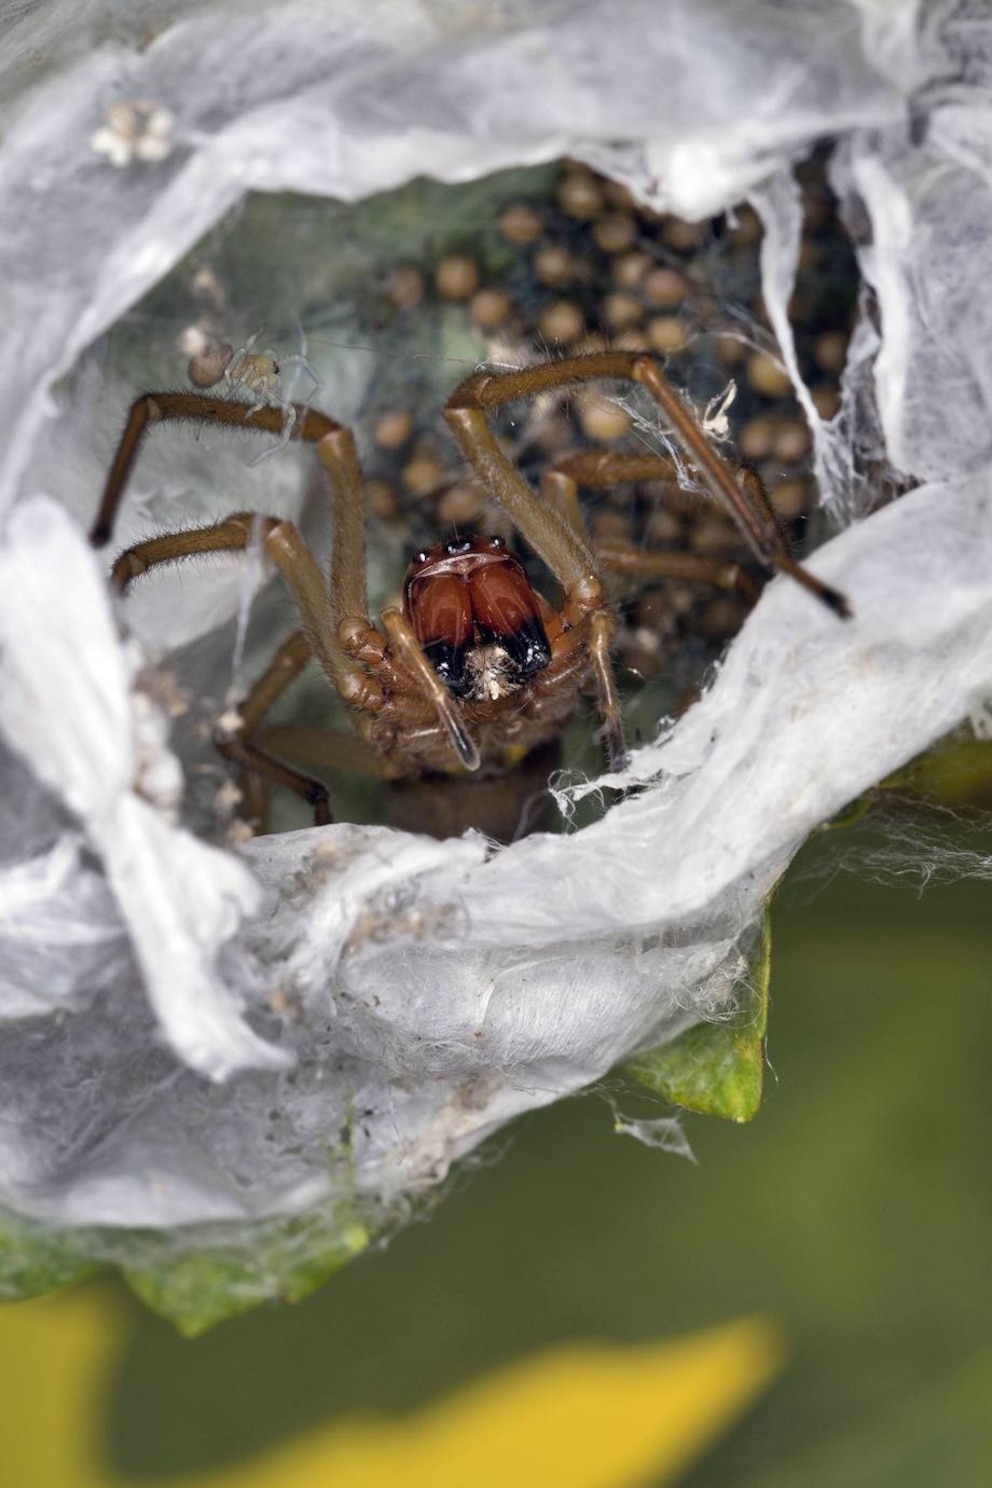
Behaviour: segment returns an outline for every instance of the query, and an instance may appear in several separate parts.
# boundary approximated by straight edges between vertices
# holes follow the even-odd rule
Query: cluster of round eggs
[[[717,222],[692,223],[639,206],[625,188],[574,162],[564,162],[550,197],[508,200],[496,223],[499,253],[457,245],[430,265],[399,263],[390,269],[381,290],[387,313],[400,322],[430,310],[458,310],[482,342],[480,359],[509,365],[612,348],[647,351],[664,358],[669,375],[701,409],[735,384],[724,455],[758,470],[783,523],[799,543],[812,499],[809,432],[774,344],[761,300],[758,257],[762,232],[759,218],[747,205]],[[451,456],[436,409],[392,403],[373,416],[367,491],[371,514],[409,529],[415,540],[465,528],[513,535],[504,516]],[[790,309],[802,372],[823,418],[835,414],[858,286],[854,262],[820,158],[799,169],[806,212],[796,287]],[[620,663],[645,677],[672,672],[682,696],[690,697],[701,670],[742,622],[747,606],[742,596],[683,580],[667,579],[618,587]],[[747,563],[754,561],[734,521],[713,503],[669,480],[653,480],[582,494],[591,537]],[[499,422],[507,448],[533,481],[550,461],[588,445],[643,449],[645,433],[624,390],[586,387],[545,397]]]

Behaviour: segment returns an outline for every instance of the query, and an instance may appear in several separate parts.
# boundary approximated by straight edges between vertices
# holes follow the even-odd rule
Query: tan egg
[[[633,539],[633,526],[628,514],[617,510],[601,509],[593,514],[589,524],[591,534],[595,541],[630,543]]]
[[[653,546],[665,546],[677,544],[682,540],[683,524],[675,512],[659,507],[649,513],[645,525],[645,533],[648,540]]]
[[[602,215],[593,225],[591,234],[594,242],[603,251],[611,255],[621,253],[630,248],[636,238],[637,228],[634,218],[626,213],[613,212]]]
[[[694,525],[691,537],[691,545],[694,552],[702,556],[721,556],[734,553],[741,547],[742,539],[738,529],[728,521],[723,521],[718,517],[705,517]]]
[[[689,282],[685,275],[678,271],[667,267],[660,266],[654,268],[645,276],[642,286],[642,292],[650,305],[663,309],[673,309],[683,303],[689,291]]]
[[[814,405],[821,418],[826,421],[833,419],[841,409],[841,399],[838,388],[824,382],[811,389],[811,397]]]
[[[540,333],[549,343],[568,345],[578,340],[585,330],[585,320],[581,309],[575,302],[567,300],[559,300],[545,308],[538,318],[537,326]]]
[[[811,506],[813,493],[811,483],[799,478],[781,480],[770,490],[769,497],[773,507],[780,517],[787,521],[793,520],[804,514]]]
[[[746,618],[748,606],[740,599],[728,594],[722,594],[706,602],[701,608],[696,623],[698,631],[707,639],[718,641],[725,640],[737,634]]]
[[[632,328],[621,331],[612,338],[610,345],[613,349],[637,353],[645,353],[650,351],[650,347],[646,337],[637,329]]]
[[[505,238],[516,246],[526,246],[538,240],[544,231],[543,219],[538,211],[526,204],[515,204],[505,210],[499,220],[500,231]]]
[[[625,290],[634,290],[640,287],[653,261],[651,255],[638,249],[616,255],[611,265],[611,277],[618,287]]]
[[[388,450],[397,450],[407,443],[413,432],[414,424],[413,413],[409,410],[393,410],[380,415],[373,427],[373,439],[379,447]]]
[[[631,430],[631,418],[627,411],[613,402],[595,393],[582,397],[579,401],[579,422],[587,437],[598,442],[609,442],[621,438]]]
[[[536,252],[533,262],[534,272],[539,281],[551,288],[556,288],[570,282],[576,277],[577,265],[573,255],[566,249],[558,245],[549,245]]]
[[[649,344],[653,350],[663,355],[677,352],[683,350],[687,344],[688,338],[687,329],[683,321],[676,316],[655,316],[646,324],[645,333]]]
[[[601,304],[601,315],[604,322],[613,330],[620,331],[633,327],[643,319],[645,309],[637,296],[623,290],[615,290],[606,295]]]
[[[702,246],[710,236],[709,222],[692,223],[678,217],[671,216],[666,218],[662,230],[663,241],[671,247],[684,252],[690,252]]]
[[[776,421],[766,416],[758,416],[750,420],[742,427],[738,439],[738,448],[744,460],[757,464],[769,458],[773,451],[777,430]]]
[[[758,244],[763,236],[763,229],[761,221],[754,209],[745,204],[735,208],[733,214],[735,220],[730,227],[729,236],[733,243],[743,246],[752,246]]]
[[[472,297],[469,304],[469,312],[474,323],[480,328],[486,330],[495,330],[507,323],[513,312],[512,302],[506,294],[495,288],[487,287],[478,290]]]
[[[725,333],[717,336],[715,345],[717,355],[722,365],[729,368],[740,366],[746,359],[749,349],[739,336],[731,333]]]
[[[763,352],[754,352],[749,356],[747,364],[747,377],[752,388],[764,396],[775,399],[790,396],[792,392],[791,380],[785,368],[772,356]]]
[[[594,219],[603,209],[603,190],[591,173],[578,169],[567,173],[558,186],[556,197],[561,210],[568,216],[583,221]]]
[[[469,300],[481,284],[481,272],[478,262],[469,254],[455,253],[446,256],[439,261],[434,271],[434,282],[436,290],[442,298],[455,301]]]
[[[456,482],[441,493],[437,505],[437,519],[443,525],[458,526],[476,524],[486,507],[486,499],[480,488],[468,482]]]
[[[401,475],[404,487],[410,494],[420,497],[427,495],[438,486],[444,475],[444,466],[434,450],[426,446],[415,451],[403,468]]]
[[[824,372],[837,376],[843,371],[846,364],[849,338],[844,330],[830,330],[820,334],[814,343],[813,354],[817,366]]]
[[[811,452],[812,440],[809,428],[802,418],[791,418],[781,421],[775,433],[773,447],[774,458],[785,464],[796,464],[806,459]]]

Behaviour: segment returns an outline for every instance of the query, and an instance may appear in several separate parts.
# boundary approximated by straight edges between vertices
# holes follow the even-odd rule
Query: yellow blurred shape
[[[59,1296],[0,1306],[0,1484],[5,1488],[114,1488],[117,1481],[100,1466],[109,1380],[127,1342],[126,1313],[103,1286],[88,1286]]]
[[[643,1483],[673,1483],[763,1390],[783,1365],[784,1349],[780,1332],[766,1320],[755,1316],[665,1343],[630,1345],[579,1343],[556,1346],[486,1376],[403,1418],[350,1418],[329,1423],[244,1463],[165,1479],[170,1488],[406,1488],[634,1488]],[[0,1428],[3,1482],[22,1488],[125,1488],[130,1481],[107,1466],[100,1451],[110,1382],[127,1344],[123,1311],[103,1287],[0,1310]]]

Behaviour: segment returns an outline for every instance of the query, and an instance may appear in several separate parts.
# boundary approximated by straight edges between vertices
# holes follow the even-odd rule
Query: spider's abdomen
[[[507,550],[501,538],[478,537],[450,540],[419,553],[410,566],[404,586],[404,608],[408,621],[434,670],[455,696],[470,701],[495,701],[517,690],[551,661],[551,649],[542,621],[537,596],[520,562]]]

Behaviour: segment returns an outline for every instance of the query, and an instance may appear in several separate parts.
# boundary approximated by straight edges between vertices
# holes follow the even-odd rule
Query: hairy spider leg
[[[365,679],[362,667],[347,654],[336,632],[337,610],[308,548],[293,523],[255,513],[238,513],[207,528],[161,535],[137,544],[120,555],[111,570],[115,581],[126,584],[149,567],[210,551],[243,550],[255,539],[280,570],[297,603],[311,647],[344,699],[362,707]],[[94,546],[101,546],[108,540],[124,489],[148,428],[166,420],[187,420],[273,432],[278,425],[279,409],[268,406],[250,411],[236,401],[195,393],[145,394],[133,403],[106,482],[101,506],[90,537]],[[351,432],[322,413],[299,410],[293,436],[313,443],[337,497],[340,484],[356,477],[357,457]],[[348,596],[359,601],[361,615],[366,609],[363,567],[359,575],[348,575]],[[332,557],[332,582],[342,562]],[[334,501],[336,527],[341,503]]]
[[[367,591],[364,488],[354,441],[349,432],[347,441],[328,442],[321,456],[335,491],[333,538],[330,565],[329,599],[332,624],[348,653],[389,677],[395,687],[399,682],[388,660],[383,637],[369,619]],[[401,611],[389,608],[380,617],[394,656],[425,698],[429,700],[463,768],[476,771],[481,762],[477,748],[464,727],[457,703],[435,672]]]
[[[363,481],[352,431],[316,410],[298,404],[291,437],[313,444],[332,487],[333,538],[328,583],[324,582],[308,548],[292,523],[244,512],[203,530],[163,535],[135,545],[119,557],[112,572],[120,588],[152,566],[212,551],[244,549],[255,539],[280,570],[297,603],[309,647],[346,704],[359,712],[378,713],[384,706],[384,683],[409,695],[411,679],[432,704],[461,764],[469,770],[478,768],[479,756],[462,723],[455,702],[401,635],[402,676],[388,659],[386,639],[371,625],[368,612]],[[109,472],[90,541],[99,548],[109,539],[126,484],[148,429],[159,422],[187,420],[274,433],[280,428],[280,407],[269,405],[253,409],[240,402],[203,393],[147,393],[133,402]]]
[[[334,729],[265,723],[266,717],[289,686],[314,658],[305,631],[295,630],[283,641],[274,657],[239,705],[234,729],[218,725],[212,738],[216,748],[226,759],[241,767],[242,815],[258,833],[267,831],[268,801],[267,780],[286,787],[313,805],[315,825],[323,825],[333,820],[325,786],[310,775],[288,764],[287,758],[320,765],[331,763],[336,771],[349,770],[372,776],[384,773],[369,746],[354,733]]]
[[[99,509],[90,533],[90,543],[97,548],[105,546],[111,537],[122,497],[139,452],[149,429],[162,422],[183,421],[239,428],[249,431],[279,433],[283,427],[279,407],[271,405],[254,408],[241,401],[205,393],[185,392],[146,393],[135,399],[131,406],[106,479]],[[342,427],[316,410],[295,408],[294,438],[318,445],[326,435]]]
[[[595,543],[595,553],[601,569],[629,577],[642,578],[668,578],[709,584],[722,589],[739,593],[752,605],[761,594],[758,586],[742,565],[699,555],[645,548],[619,539],[598,538]],[[575,513],[581,521],[578,493],[580,484],[607,488],[633,480],[659,480],[672,478],[675,466],[665,456],[627,455],[612,451],[588,451],[564,458],[541,477],[541,494],[568,514]]]
[[[325,825],[332,820],[327,792],[322,783],[275,758],[252,739],[261,719],[310,660],[314,652],[304,631],[296,630],[283,642],[272,662],[252,688],[239,709],[235,727],[216,726],[213,735],[214,745],[225,759],[238,766],[243,775],[262,776],[293,791],[313,807],[315,825]],[[123,595],[133,580],[158,566],[209,552],[242,551],[255,539],[258,520],[251,513],[239,514],[214,527],[153,538],[124,551],[113,565],[111,580],[118,592]],[[242,780],[242,795],[251,802],[250,816],[264,815],[265,805],[254,796],[248,783]],[[274,523],[268,517],[260,521]]]
[[[610,767],[615,770],[623,769],[628,759],[623,733],[621,707],[611,656],[615,627],[613,615],[602,607],[593,611],[589,623],[589,647],[600,713],[603,720],[603,736]],[[540,495],[552,508],[558,510],[585,547],[595,552],[597,563],[602,567],[599,542],[594,544],[585,522],[578,499],[578,487],[574,481],[553,470],[545,473],[540,482]],[[559,636],[559,657],[562,642]]]
[[[449,403],[446,415],[466,455],[481,472],[491,469],[504,481],[509,469],[517,505],[525,504],[530,489],[504,456],[484,416],[509,402],[562,386],[596,380],[621,379],[641,383],[658,403],[680,445],[717,500],[728,508],[760,561],[767,567],[787,574],[843,619],[852,614],[846,597],[793,559],[766,496],[758,497],[750,471],[741,480],[733,468],[716,453],[687,406],[673,389],[656,359],[637,352],[605,351],[526,368],[474,375],[461,385]],[[548,555],[554,548],[554,534],[535,519],[530,523],[547,550],[527,536],[567,589],[569,580]],[[493,487],[494,493],[506,505],[506,497]],[[513,510],[514,517],[526,534],[526,527]]]

